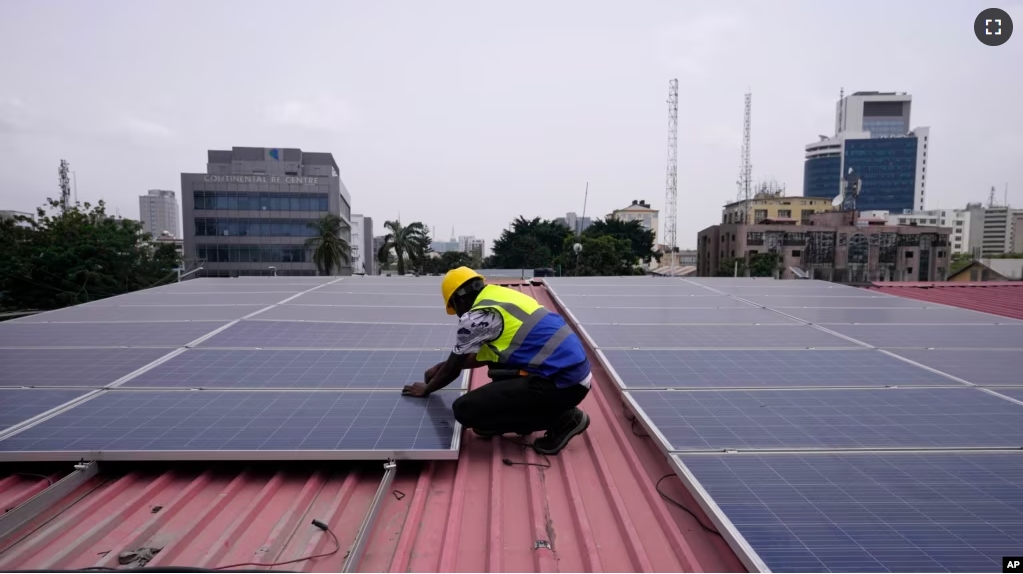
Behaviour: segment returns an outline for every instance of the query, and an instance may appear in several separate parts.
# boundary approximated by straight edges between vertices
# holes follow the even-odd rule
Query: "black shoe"
[[[544,436],[534,441],[533,447],[536,452],[543,455],[556,455],[563,449],[572,438],[587,430],[590,421],[587,414],[578,408],[574,408],[560,417],[555,424],[555,428],[547,431]]]

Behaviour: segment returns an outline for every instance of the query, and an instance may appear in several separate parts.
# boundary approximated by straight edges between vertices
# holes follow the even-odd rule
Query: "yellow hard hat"
[[[454,308],[451,304],[451,298],[459,288],[467,282],[474,279],[485,279],[480,274],[468,267],[462,266],[447,272],[442,281],[441,288],[441,293],[445,303],[447,314],[452,315],[457,314]]]

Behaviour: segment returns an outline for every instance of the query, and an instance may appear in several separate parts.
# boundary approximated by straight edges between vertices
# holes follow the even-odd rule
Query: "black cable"
[[[663,476],[656,482],[655,489],[660,496],[666,501],[682,510],[688,514],[706,531],[719,536],[723,536],[716,529],[706,526],[697,515],[681,503],[668,496],[661,490],[660,486],[663,481],[668,478],[677,476],[676,474],[672,473]]]
[[[53,480],[49,477],[45,475],[40,474],[20,472],[16,472],[15,475],[32,477],[37,478],[48,481],[49,486],[53,486]]]
[[[296,563],[319,558],[327,557],[337,553],[340,549],[340,544],[338,539],[328,525],[314,518],[311,524],[330,535],[335,544],[335,549],[329,552],[309,556],[286,561],[267,563],[248,562],[216,567],[214,570],[218,571],[243,566],[272,567]]]
[[[540,455],[547,464],[521,461],[513,461],[508,458],[502,459],[502,463],[508,466],[534,466],[543,469],[547,469],[551,468],[551,463],[547,455],[541,454]],[[500,437],[510,443],[521,447],[523,451],[532,446],[532,443],[519,442],[500,434]]]
[[[630,416],[626,411],[626,406],[624,400],[622,400],[621,405],[622,410],[622,414],[625,419],[630,422],[630,429],[634,435],[641,438],[646,438],[650,436],[647,434],[641,434],[636,430],[636,426],[637,420],[635,416]]]

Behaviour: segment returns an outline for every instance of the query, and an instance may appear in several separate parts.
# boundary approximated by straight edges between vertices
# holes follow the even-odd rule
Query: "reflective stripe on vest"
[[[487,344],[486,348],[491,353],[484,353],[480,360],[491,360],[490,355],[499,362],[507,362],[523,343],[531,330],[550,312],[529,296],[508,288],[493,285],[489,285],[484,288],[472,309],[494,308],[502,315],[504,322],[502,334],[497,340]],[[572,332],[565,324],[545,345],[539,354],[528,362],[530,366],[538,366],[557,349],[558,345]],[[533,310],[528,311],[522,307],[527,306]]]

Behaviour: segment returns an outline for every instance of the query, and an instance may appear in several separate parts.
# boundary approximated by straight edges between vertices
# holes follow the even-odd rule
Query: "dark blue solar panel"
[[[1023,407],[971,387],[915,388],[835,390],[740,391],[631,391],[630,395],[666,439],[671,450],[823,448],[1023,447]]]
[[[741,298],[756,304],[775,309],[804,308],[924,308],[928,306],[928,302],[899,297],[883,295],[827,296],[792,296],[748,295]]]
[[[290,304],[276,306],[258,315],[258,320],[287,320],[320,321],[386,323],[427,324],[451,325],[454,319],[446,313],[445,308],[437,304],[427,307],[362,306],[322,305],[306,305]]]
[[[422,381],[426,369],[447,359],[449,351],[338,351],[268,350],[224,350],[192,349],[167,361],[126,382],[122,387],[146,387],[225,388],[243,389],[278,388],[327,389],[388,388],[399,389],[406,384]],[[448,388],[459,388],[458,380]]]
[[[0,386],[33,386],[48,387],[68,386],[79,387],[102,387],[124,376],[169,353],[172,349],[116,348],[112,349],[0,349]]]
[[[796,324],[792,325],[605,325],[593,324],[584,327],[600,348],[684,348],[761,349],[782,348],[794,349],[805,348],[862,348],[861,346],[805,325]]]
[[[95,323],[51,323],[41,324],[14,322],[0,322],[0,348],[35,347],[178,347],[189,343],[228,323],[224,321],[189,321],[185,322]]]
[[[429,325],[310,322],[278,321],[242,321],[206,340],[200,346],[205,347],[254,348],[339,349],[450,349],[453,345],[457,323],[453,318],[450,326]]]
[[[851,454],[689,455],[679,457],[772,572],[1001,572],[1001,556],[1020,556],[1023,542],[1023,453],[997,453]]]
[[[19,323],[131,321],[135,322],[158,321],[207,320],[235,320],[265,308],[265,305],[236,305],[230,304],[200,305],[106,305],[91,304],[70,307],[50,312],[29,316],[18,320]]]
[[[757,388],[815,387],[963,386],[958,382],[874,350],[856,350],[665,350],[661,351],[633,350],[608,350],[602,351],[627,388],[661,387],[678,388]]]
[[[720,295],[708,291],[699,295],[651,297],[624,297],[613,295],[598,295],[586,296],[570,295],[558,296],[562,303],[573,311],[583,308],[594,307],[627,309],[636,308],[676,308],[680,309],[689,308],[750,308],[750,305],[731,297]]]
[[[29,419],[76,398],[83,396],[88,391],[78,390],[9,389],[0,389],[0,431]]]
[[[395,391],[300,392],[162,391],[112,390],[0,442],[1,452],[36,452],[81,453],[121,451],[290,451],[279,458],[309,458],[309,451],[443,450],[452,448],[455,426],[450,405],[459,392],[438,392],[425,399],[406,397]]]
[[[828,324],[851,323],[876,324],[991,324],[1012,322],[1010,319],[963,309],[933,308],[889,308],[885,309],[867,308],[830,308],[778,309],[787,314],[812,323]]]
[[[1023,325],[959,325],[953,328],[943,329],[928,325],[827,325],[827,329],[881,348],[910,348],[915,349],[936,348],[965,349],[969,348],[982,349],[1023,349]]]
[[[743,308],[630,308],[626,309],[612,308],[575,308],[571,311],[578,321],[584,324],[720,324],[794,324],[798,322],[768,310],[750,306]]]
[[[989,390],[991,390],[998,393],[1016,400],[1023,401],[1023,389],[1017,388],[993,388]]]
[[[900,349],[892,352],[898,355],[980,386],[1001,385],[1023,385],[1023,353],[1016,350],[950,350]]]

